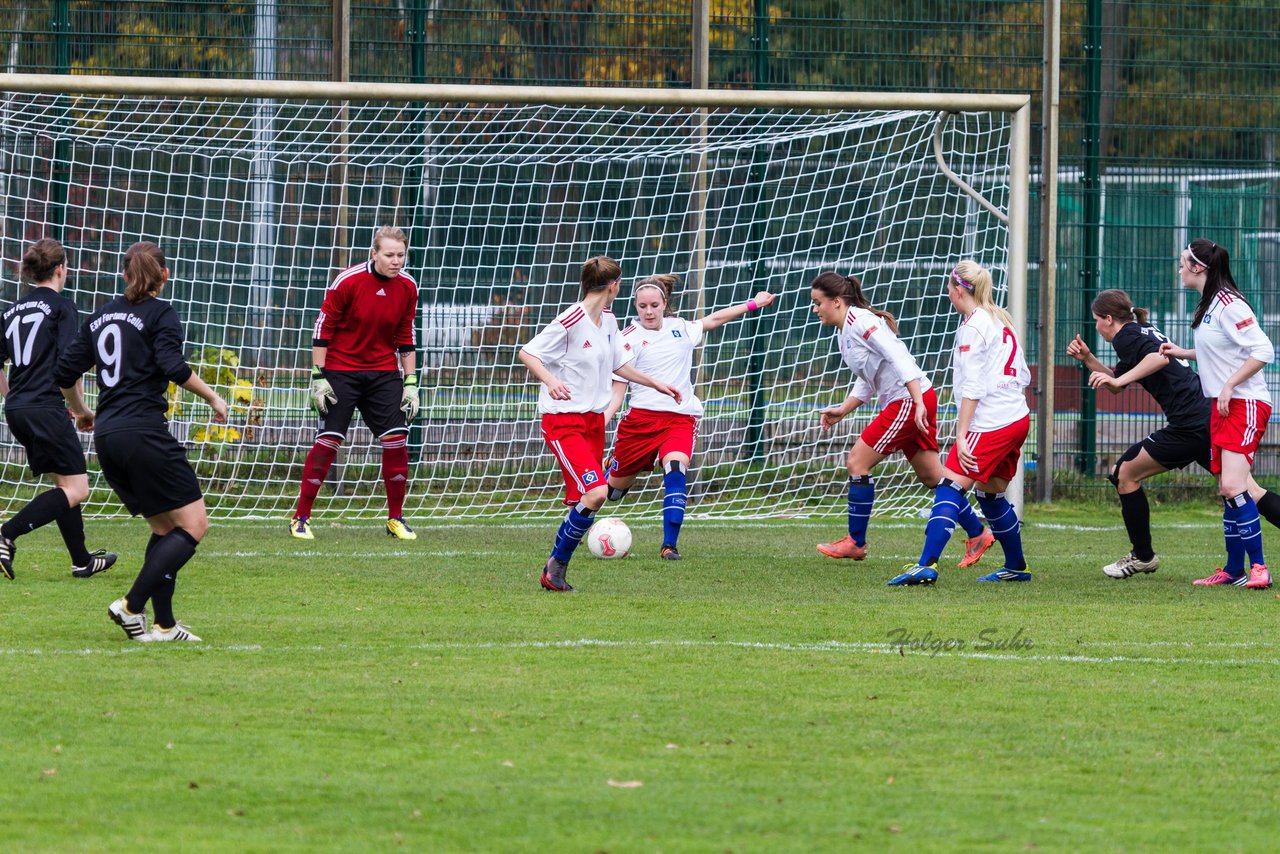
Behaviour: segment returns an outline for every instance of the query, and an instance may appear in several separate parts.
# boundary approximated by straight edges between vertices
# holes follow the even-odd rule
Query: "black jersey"
[[[96,364],[99,390],[94,430],[98,435],[121,430],[163,427],[168,404],[165,395],[169,382],[183,384],[193,374],[183,355],[183,334],[180,320],[169,302],[158,298],[150,298],[133,305],[122,296],[118,296],[100,309],[85,323],[58,363],[54,379],[63,389],[73,385],[76,378]]]
[[[9,361],[13,366],[8,375],[10,391],[4,403],[8,409],[39,407],[65,408],[65,402],[54,379],[55,366],[60,356],[75,338],[79,324],[78,311],[73,303],[52,288],[38,286],[25,297],[4,310],[0,317],[0,366]]]
[[[1163,369],[1140,380],[1140,384],[1157,402],[1164,412],[1171,426],[1194,429],[1208,426],[1211,403],[1204,395],[1198,375],[1187,362],[1171,358]],[[1118,377],[1135,367],[1149,354],[1158,353],[1160,344],[1169,340],[1152,325],[1132,322],[1122,327],[1111,342],[1119,359],[1114,372]]]

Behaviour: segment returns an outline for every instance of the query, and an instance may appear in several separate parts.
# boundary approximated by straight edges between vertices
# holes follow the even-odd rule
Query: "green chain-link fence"
[[[1280,315],[1280,165],[1277,161],[1280,105],[1280,5],[1273,0],[1246,2],[1130,0],[1063,0],[1056,354],[1040,354],[1031,334],[1031,361],[1039,368],[1054,365],[1057,377],[1055,465],[1059,493],[1106,485],[1098,476],[1123,447],[1161,422],[1151,403],[1136,391],[1096,399],[1062,349],[1075,333],[1092,334],[1089,301],[1100,288],[1121,287],[1175,340],[1188,341],[1190,299],[1176,285],[1177,252],[1191,237],[1206,236],[1229,248],[1237,278],[1275,336]],[[790,0],[719,0],[710,7],[710,83],[713,87],[1030,92],[1040,113],[1043,3],[1008,0]],[[350,78],[374,81],[690,86],[691,3],[665,0],[353,0],[350,9]],[[333,9],[329,2],[287,2],[0,0],[0,65],[6,71],[328,79],[334,74]],[[1039,268],[1032,266],[1029,323],[1035,328]],[[1276,473],[1274,454],[1260,456],[1259,472]],[[1032,221],[1032,259],[1038,257],[1038,221]],[[1088,338],[1103,357],[1106,343]]]

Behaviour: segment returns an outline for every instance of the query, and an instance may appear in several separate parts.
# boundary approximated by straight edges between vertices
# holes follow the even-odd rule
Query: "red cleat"
[[[965,568],[977,564],[985,553],[995,542],[994,536],[989,529],[984,528],[979,536],[966,539],[965,556],[956,564],[960,568]]]

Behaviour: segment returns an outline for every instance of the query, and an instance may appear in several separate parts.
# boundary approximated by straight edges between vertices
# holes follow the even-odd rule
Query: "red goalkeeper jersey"
[[[384,277],[374,272],[372,260],[344,270],[336,277],[328,290],[314,327],[313,345],[328,348],[324,368],[331,370],[359,371],[366,370],[399,370],[398,354],[415,350],[415,320],[417,309],[416,281],[403,271],[394,278]]]

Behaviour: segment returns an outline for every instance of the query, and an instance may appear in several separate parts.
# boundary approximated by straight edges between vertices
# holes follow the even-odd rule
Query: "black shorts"
[[[338,400],[330,405],[327,414],[321,416],[320,435],[333,435],[345,438],[355,410],[359,409],[366,425],[377,439],[394,432],[407,432],[407,423],[401,407],[403,392],[403,381],[399,371],[324,371]]]
[[[203,498],[200,486],[181,444],[164,428],[113,432],[95,437],[95,444],[101,469],[111,487],[132,515],[149,517],[186,506]]]
[[[31,407],[33,408],[6,409],[6,420],[13,435],[26,449],[30,471],[37,476],[49,473],[59,475],[78,475],[86,473],[85,452],[76,429],[67,410],[60,408]]]
[[[1153,432],[1139,443],[1154,461],[1167,469],[1181,469],[1194,462],[1210,472],[1210,439],[1208,423],[1202,429],[1191,429],[1168,426]]]

